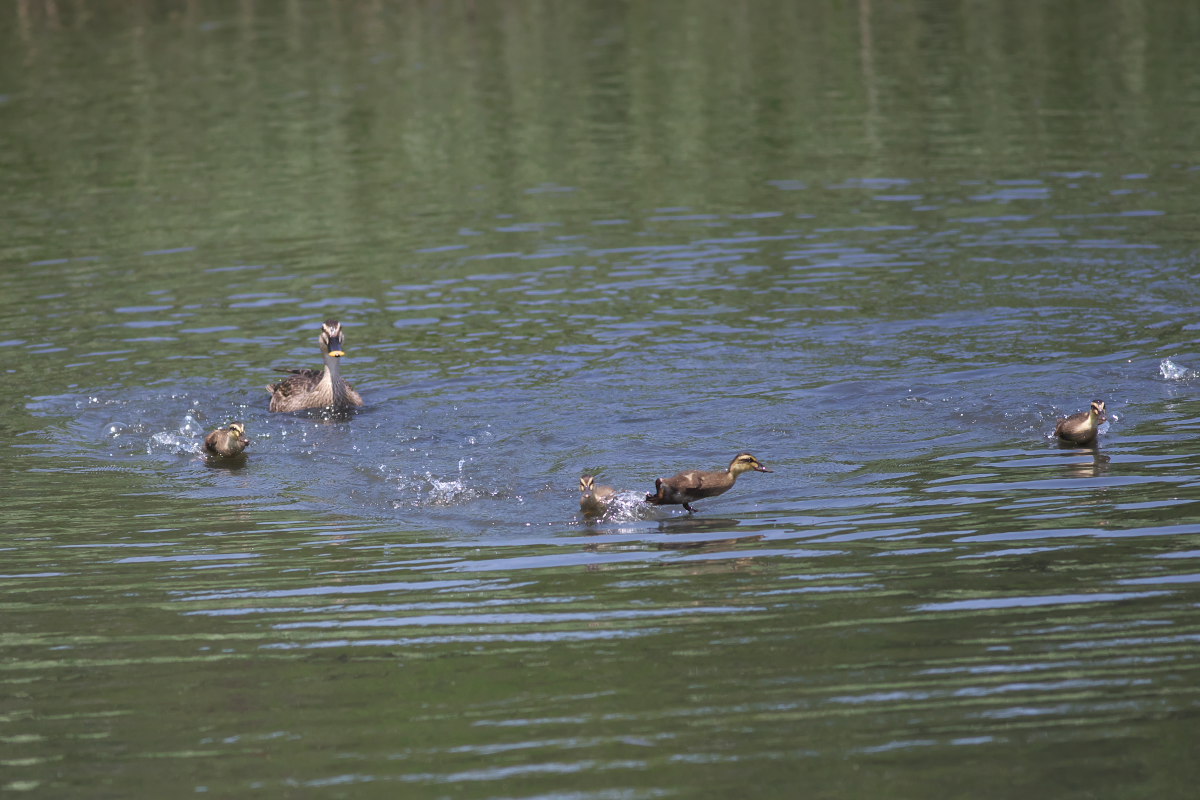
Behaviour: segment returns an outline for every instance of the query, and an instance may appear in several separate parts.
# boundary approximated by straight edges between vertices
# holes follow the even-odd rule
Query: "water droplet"
[[[1160,374],[1164,380],[1188,380],[1196,377],[1200,375],[1197,371],[1167,359],[1163,359],[1159,366]]]

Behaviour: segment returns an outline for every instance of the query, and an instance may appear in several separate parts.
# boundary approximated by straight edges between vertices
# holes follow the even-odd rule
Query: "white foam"
[[[1190,380],[1200,376],[1200,373],[1183,365],[1179,364],[1168,359],[1163,359],[1159,365],[1159,369],[1161,377],[1166,380]]]
[[[163,453],[180,454],[199,452],[199,445],[192,436],[171,432],[158,432],[151,436],[146,449],[147,454]]]
[[[648,505],[645,501],[645,492],[627,491],[619,491],[606,505],[604,512],[598,516],[592,517],[592,521],[619,522],[630,522],[654,518],[657,516],[655,507]]]

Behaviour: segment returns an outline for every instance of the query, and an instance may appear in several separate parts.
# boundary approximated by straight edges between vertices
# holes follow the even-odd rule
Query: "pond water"
[[[11,792],[60,797],[297,795],[516,798],[796,797],[1182,797],[1193,791],[1200,703],[1200,268],[1197,256],[1200,17],[1190,3],[994,7],[935,0],[911,4],[318,3],[78,4],[21,0],[0,11],[0,264],[5,276],[2,459],[0,785]],[[267,412],[273,368],[320,366],[317,334],[328,317],[347,332],[342,370],[367,403],[349,418]],[[640,502],[657,478],[686,468],[721,469],[745,449],[772,468],[687,511]],[[1051,438],[1055,421],[1097,398],[1110,412],[1096,448],[1062,449]],[[236,419],[253,439],[243,463],[209,463],[200,456],[203,434]],[[601,519],[580,515],[578,478],[590,472],[620,493]]]

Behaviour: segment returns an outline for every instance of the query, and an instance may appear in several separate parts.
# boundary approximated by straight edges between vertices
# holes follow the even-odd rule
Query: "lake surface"
[[[1192,3],[1006,4],[574,3],[72,3],[20,0],[0,10],[0,267],[5,275],[0,477],[6,501],[0,550],[0,786],[17,797],[275,796],[631,799],[669,797],[1189,797],[1194,792],[1200,703],[1200,219],[1200,17]],[[333,317],[347,332],[343,371],[368,403],[349,419],[267,413],[272,368],[319,366],[319,324]],[[687,512],[640,502],[657,478],[685,468],[719,469],[747,449],[772,468]],[[1050,438],[1056,419],[1105,399],[1110,418],[1095,449],[1062,449]],[[235,419],[253,440],[244,463],[210,464],[199,455],[203,433]],[[581,517],[577,484],[587,472],[620,491],[605,517]]]

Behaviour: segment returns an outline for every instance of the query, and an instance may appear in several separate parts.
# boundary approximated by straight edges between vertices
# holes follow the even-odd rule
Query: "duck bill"
[[[760,465],[754,468],[756,471],[768,473],[772,473],[774,471],[762,465]]]
[[[333,357],[338,358],[342,357],[344,354],[342,347],[342,341],[340,337],[332,337],[329,342],[329,347],[328,354]]]

